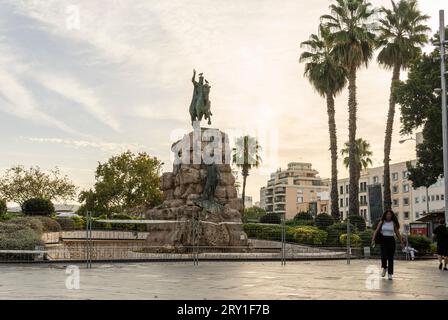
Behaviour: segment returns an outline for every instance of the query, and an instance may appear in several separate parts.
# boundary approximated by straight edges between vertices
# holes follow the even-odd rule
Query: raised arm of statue
[[[196,75],[196,71],[194,68],[193,72],[192,81],[194,83],[196,83],[195,79]]]

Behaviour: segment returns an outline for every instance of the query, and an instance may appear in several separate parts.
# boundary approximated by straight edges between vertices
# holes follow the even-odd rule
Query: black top
[[[448,230],[445,225],[440,225],[436,228],[435,228],[433,232],[436,237],[435,238],[439,245],[440,244],[448,244]]]

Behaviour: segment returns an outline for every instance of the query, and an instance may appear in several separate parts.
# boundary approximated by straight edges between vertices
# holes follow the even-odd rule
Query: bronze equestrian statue
[[[196,120],[200,122],[203,118],[207,120],[209,125],[211,125],[211,115],[212,117],[211,108],[211,103],[209,97],[211,87],[208,81],[203,77],[203,73],[200,73],[198,81],[196,81],[196,70],[193,70],[193,74],[192,81],[194,88],[193,95],[189,110],[191,118],[192,125]]]

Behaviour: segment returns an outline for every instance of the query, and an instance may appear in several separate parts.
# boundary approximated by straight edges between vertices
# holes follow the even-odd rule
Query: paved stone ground
[[[184,262],[174,263],[96,264],[89,270],[80,265],[80,290],[67,290],[65,284],[66,280],[65,265],[25,265],[0,265],[0,299],[183,299],[363,299],[448,299],[448,271],[438,271],[436,260],[410,262],[397,260],[395,280],[377,279],[378,260],[355,260],[349,265],[344,261],[314,261],[288,262],[286,266],[281,266],[279,262],[200,262],[199,266]],[[373,275],[373,282],[368,277]]]

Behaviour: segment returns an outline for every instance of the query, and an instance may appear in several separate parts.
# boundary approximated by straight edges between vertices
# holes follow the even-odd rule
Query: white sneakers
[[[382,271],[381,276],[384,277],[386,276],[387,269],[385,268],[383,268]]]
[[[392,274],[388,274],[388,280],[392,280],[393,278]]]

